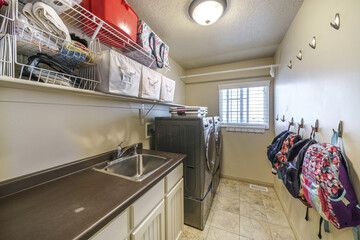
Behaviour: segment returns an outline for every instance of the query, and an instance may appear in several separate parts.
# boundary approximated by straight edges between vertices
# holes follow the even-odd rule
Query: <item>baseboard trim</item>
[[[237,180],[245,182],[254,184],[259,185],[270,187],[274,187],[274,184],[272,183],[260,181],[254,180],[243,178],[237,177],[226,175],[220,174],[221,179],[222,178],[225,178],[230,179]]]
[[[295,227],[295,225],[292,220],[289,216],[287,209],[285,208],[285,204],[281,198],[280,197],[279,191],[277,187],[276,188],[276,184],[273,184],[275,192],[277,196],[284,211],[286,217],[294,234],[296,239],[299,240],[300,240],[300,237]]]

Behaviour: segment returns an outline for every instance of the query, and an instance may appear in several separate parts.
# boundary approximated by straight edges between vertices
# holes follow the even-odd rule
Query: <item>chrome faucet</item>
[[[124,140],[122,141],[121,141],[117,148],[117,158],[121,158],[124,154],[128,150],[132,148],[133,148],[133,154],[135,155],[137,154],[137,150],[138,148],[142,149],[142,143],[138,143],[128,146],[124,148],[121,147],[122,143],[127,142]]]

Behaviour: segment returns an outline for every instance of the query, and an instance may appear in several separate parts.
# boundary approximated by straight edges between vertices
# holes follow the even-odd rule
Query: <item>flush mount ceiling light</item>
[[[194,0],[190,5],[189,9],[189,13],[192,19],[201,25],[210,25],[214,23],[222,16],[225,11],[227,7],[227,0]]]

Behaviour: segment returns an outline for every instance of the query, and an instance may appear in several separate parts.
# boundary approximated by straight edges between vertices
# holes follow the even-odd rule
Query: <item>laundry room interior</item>
[[[0,239],[11,240],[21,239],[172,240],[200,239],[205,240],[317,240],[358,240],[360,236],[360,147],[360,108],[356,106],[360,101],[360,2],[356,0],[180,0],[0,0]]]

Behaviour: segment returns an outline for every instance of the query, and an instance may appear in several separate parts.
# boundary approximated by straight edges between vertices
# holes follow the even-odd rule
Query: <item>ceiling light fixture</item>
[[[227,7],[227,0],[194,0],[190,5],[189,9],[189,13],[192,19],[201,25],[210,25],[214,23],[222,16],[225,11]]]

